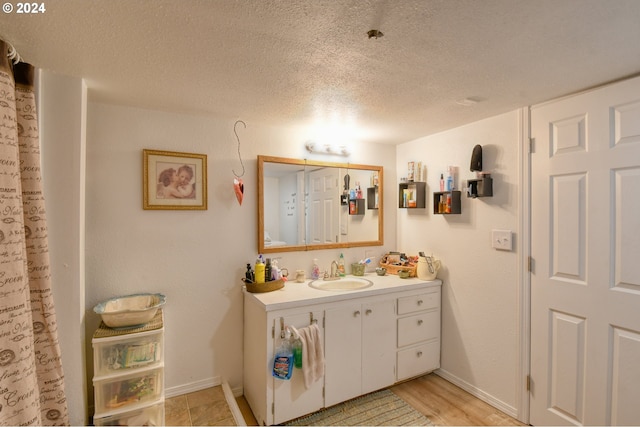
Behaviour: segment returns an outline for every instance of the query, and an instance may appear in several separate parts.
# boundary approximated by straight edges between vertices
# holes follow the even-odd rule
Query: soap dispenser
[[[259,256],[256,261],[255,268],[255,283],[262,284],[260,283],[265,283],[265,266],[262,255],[259,255]]]
[[[320,269],[318,265],[318,260],[316,259],[313,260],[312,272],[311,276],[313,280],[315,280],[319,278],[320,274]]]
[[[341,253],[339,258],[338,265],[338,270],[339,276],[343,277],[346,275],[345,270],[345,264],[344,257],[343,253]]]

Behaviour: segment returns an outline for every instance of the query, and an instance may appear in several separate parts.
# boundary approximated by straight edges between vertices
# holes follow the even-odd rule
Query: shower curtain
[[[60,352],[51,284],[42,178],[40,171],[40,151],[33,80],[34,68],[26,63],[12,64],[7,57],[8,45],[0,39],[0,145],[0,425],[69,425]]]

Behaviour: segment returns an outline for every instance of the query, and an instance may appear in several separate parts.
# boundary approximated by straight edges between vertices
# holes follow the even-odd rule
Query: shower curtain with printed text
[[[12,64],[7,57],[8,45],[0,39],[0,143],[0,425],[69,425],[63,375],[51,283],[42,178],[40,171],[40,147],[33,84],[34,67],[24,63]]]

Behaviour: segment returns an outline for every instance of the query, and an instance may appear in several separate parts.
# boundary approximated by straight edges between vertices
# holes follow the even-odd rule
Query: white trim
[[[234,394],[226,380],[222,383],[222,387],[228,406],[232,413],[236,426],[247,426],[246,422],[243,417],[235,398]]]
[[[165,397],[169,398],[209,388],[220,385],[222,384],[220,376],[214,377],[198,381],[186,384],[165,389]]]
[[[442,378],[464,390],[472,395],[510,416],[516,418],[518,412],[516,408],[500,400],[478,388],[446,371],[442,369],[439,369],[433,372]]]
[[[529,423],[530,392],[526,386],[526,378],[530,373],[530,309],[531,305],[530,294],[530,278],[531,274],[528,270],[528,258],[531,252],[530,247],[531,230],[530,223],[531,212],[530,199],[531,176],[530,163],[531,156],[530,149],[530,138],[531,134],[530,121],[530,108],[520,108],[519,127],[520,141],[518,150],[519,170],[518,182],[520,190],[520,197],[518,201],[518,227],[517,252],[519,253],[517,270],[518,270],[518,302],[517,311],[519,328],[518,361],[515,396],[517,400],[517,419],[525,424]]]

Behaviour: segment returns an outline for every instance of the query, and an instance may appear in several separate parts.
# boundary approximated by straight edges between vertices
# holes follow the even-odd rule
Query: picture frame
[[[207,210],[207,155],[191,153],[143,149],[143,209],[148,210]]]

